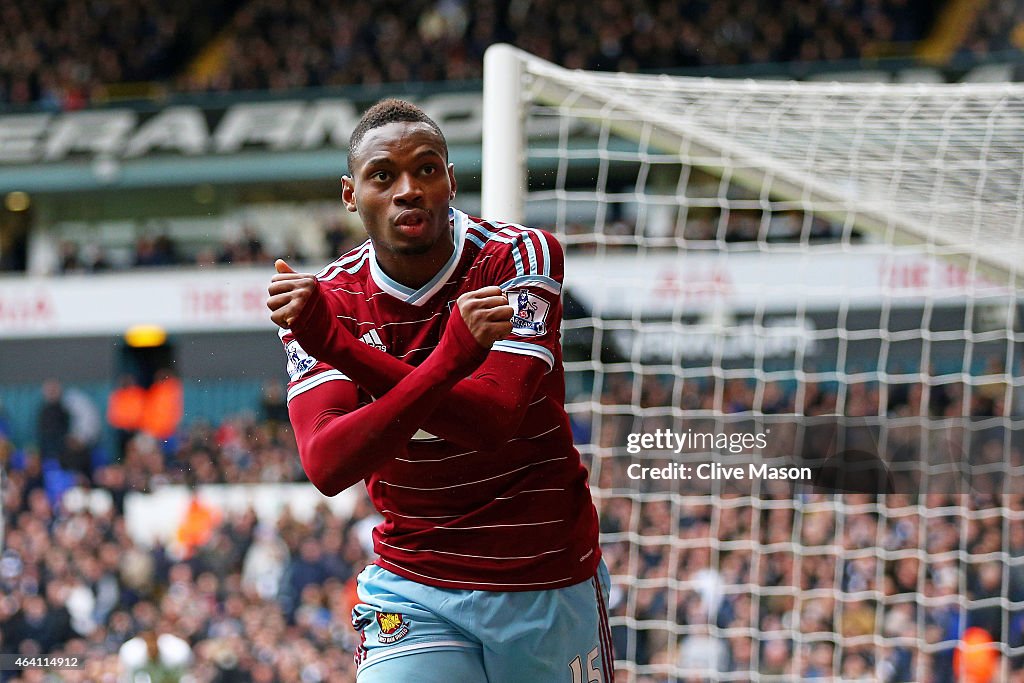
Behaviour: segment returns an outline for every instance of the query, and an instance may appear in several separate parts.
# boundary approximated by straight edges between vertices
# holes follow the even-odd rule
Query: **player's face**
[[[443,142],[430,126],[417,122],[395,122],[372,129],[364,135],[353,161],[352,176],[343,178],[343,200],[348,210],[358,213],[380,259],[422,255],[437,256],[442,264],[450,254],[453,246],[448,217],[449,202],[455,195],[454,165],[446,163]]]

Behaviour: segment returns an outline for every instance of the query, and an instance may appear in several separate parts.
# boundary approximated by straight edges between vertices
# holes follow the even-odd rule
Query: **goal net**
[[[724,80],[568,71],[507,46],[496,46],[485,56],[483,216],[548,227],[567,248],[563,338],[569,412],[602,519],[602,546],[613,577],[611,609],[618,681],[789,681],[812,677],[881,681],[998,681],[1024,676],[1024,386],[1019,315],[1024,257],[1024,89],[1017,84],[939,85],[835,84]],[[873,477],[865,484],[854,471],[866,462]]]

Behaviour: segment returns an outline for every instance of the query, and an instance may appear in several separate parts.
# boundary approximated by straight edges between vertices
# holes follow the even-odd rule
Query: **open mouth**
[[[425,211],[419,210],[407,210],[398,215],[395,221],[395,225],[399,232],[410,237],[416,237],[421,235],[425,232],[428,222],[428,215]]]

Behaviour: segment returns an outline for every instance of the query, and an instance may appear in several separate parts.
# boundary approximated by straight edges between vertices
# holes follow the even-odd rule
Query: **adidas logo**
[[[386,352],[387,348],[380,338],[376,329],[372,329],[361,336],[360,340],[370,346]]]

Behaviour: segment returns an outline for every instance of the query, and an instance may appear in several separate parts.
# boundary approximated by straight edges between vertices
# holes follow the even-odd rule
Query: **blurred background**
[[[544,0],[414,0],[340,4],[323,0],[0,0],[0,652],[86,656],[87,670],[60,672],[63,680],[352,681],[354,577],[373,556],[368,532],[379,519],[361,490],[324,500],[304,479],[286,415],[284,357],[263,301],[275,257],[314,271],[366,238],[338,197],[348,137],[362,111],[385,95],[413,99],[445,130],[459,181],[459,209],[480,211],[483,52],[503,41],[568,68],[735,78],[894,83],[1012,82],[1024,75],[1024,2],[1017,0],[600,0],[591,4]],[[826,508],[797,531],[785,552],[719,554],[717,540],[763,534],[758,543],[798,524],[795,507],[737,506],[718,514],[710,505],[610,494],[623,479],[614,451],[659,408],[727,413],[750,410],[861,415],[1006,416],[1021,414],[1019,335],[996,314],[977,329],[1003,331],[969,350],[966,336],[949,344],[893,346],[893,358],[959,381],[903,385],[880,393],[877,381],[798,384],[763,376],[809,353],[802,340],[822,329],[840,330],[815,348],[817,366],[870,366],[878,354],[878,336],[839,345],[844,329],[971,329],[972,305],[849,312],[843,307],[757,320],[778,330],[769,360],[745,317],[724,353],[711,334],[689,336],[687,346],[637,351],[633,337],[611,334],[594,344],[601,323],[585,290],[568,286],[565,298],[569,401],[575,436],[589,464],[612,457],[594,472],[609,564],[617,580],[611,607],[622,681],[744,680],[842,677],[846,680],[1023,680],[1024,521],[1019,515],[959,516],[964,509],[1022,510],[1021,496],[954,504],[940,497],[928,505],[948,513],[881,516],[870,500],[854,499],[852,513]],[[526,223],[556,228],[570,264],[593,279],[597,255],[632,259],[638,250],[658,249],[666,263],[689,249],[709,255],[764,244],[855,245],[873,240],[833,215],[796,206],[774,211],[767,223],[716,175],[695,169],[681,185],[706,202],[656,229],[638,199],[633,166],[605,168],[597,154],[577,164],[563,189],[596,177],[626,198],[569,216],[552,195],[527,202]],[[806,603],[801,613],[785,597],[716,594],[720,582],[876,591],[903,599],[842,616],[832,597]],[[863,547],[882,540],[890,550],[912,548],[982,559],[927,568],[918,554],[801,558],[800,545]],[[969,679],[952,664],[969,625],[1002,644],[998,666]],[[739,275],[710,267],[694,276],[663,270],[654,287],[691,296]],[[921,261],[900,261],[885,277],[921,287]],[[798,643],[783,634],[793,622],[841,637]],[[48,680],[57,674],[5,671],[0,681]],[[554,181],[549,163],[531,155],[531,174]],[[715,627],[742,634],[707,645]],[[677,370],[643,371],[669,357]],[[979,608],[941,600],[959,593]],[[869,634],[896,634],[884,647]]]

